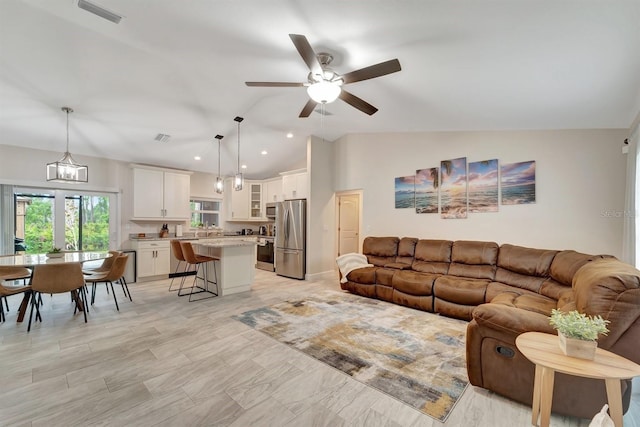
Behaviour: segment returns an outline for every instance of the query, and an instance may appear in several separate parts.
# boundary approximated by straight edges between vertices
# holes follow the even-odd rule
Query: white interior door
[[[338,197],[338,207],[339,211],[338,220],[338,256],[349,253],[359,253],[359,218],[360,214],[359,199],[359,195],[342,195]]]

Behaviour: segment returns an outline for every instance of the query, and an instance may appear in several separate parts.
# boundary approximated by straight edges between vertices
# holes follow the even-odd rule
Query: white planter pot
[[[597,341],[589,341],[576,339],[567,337],[558,331],[559,341],[559,345],[564,354],[571,357],[592,360],[596,357],[595,356],[597,345]]]

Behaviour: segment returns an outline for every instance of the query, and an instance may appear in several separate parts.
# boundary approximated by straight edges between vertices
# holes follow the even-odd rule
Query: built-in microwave
[[[266,206],[266,217],[270,219],[274,219],[275,221],[276,215],[276,203],[267,203]]]

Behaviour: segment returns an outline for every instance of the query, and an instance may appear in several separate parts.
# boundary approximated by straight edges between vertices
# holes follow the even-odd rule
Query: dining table
[[[90,261],[105,260],[113,255],[107,251],[65,251],[57,254],[20,254],[0,256],[0,266],[7,266],[24,267],[33,269],[40,265],[62,264],[69,263],[82,263]],[[31,296],[31,292],[25,292],[18,313],[17,322],[22,322]],[[85,307],[77,307],[82,310]]]

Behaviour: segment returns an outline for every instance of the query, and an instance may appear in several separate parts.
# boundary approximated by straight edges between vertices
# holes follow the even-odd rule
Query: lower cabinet
[[[132,245],[132,249],[136,250],[137,269],[138,277],[141,278],[162,275],[168,275],[170,272],[170,244],[168,240],[165,241],[134,241]]]

